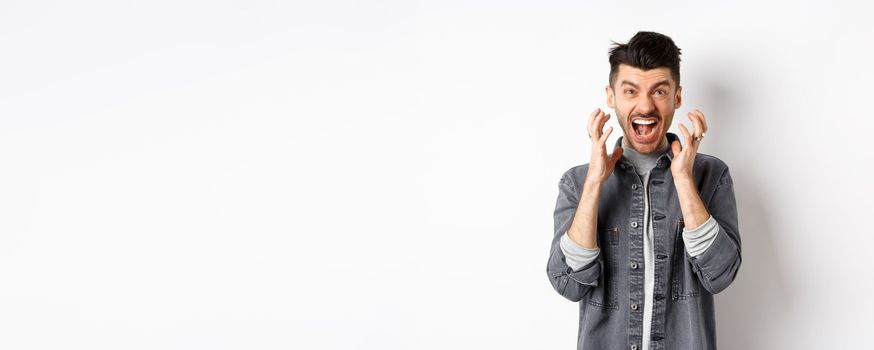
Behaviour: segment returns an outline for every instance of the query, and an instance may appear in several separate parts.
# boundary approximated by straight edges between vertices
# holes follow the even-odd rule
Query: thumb
[[[679,154],[682,150],[682,148],[679,141],[676,140],[671,143],[671,146],[673,153],[675,156]]]
[[[621,157],[621,156],[623,153],[624,149],[621,147],[616,147],[613,152],[611,156],[611,163],[615,164]]]

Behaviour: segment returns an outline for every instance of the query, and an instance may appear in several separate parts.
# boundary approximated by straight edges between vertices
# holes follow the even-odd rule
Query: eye
[[[633,94],[634,92],[633,90],[627,89],[625,90],[625,94]]]
[[[659,89],[660,90],[656,90],[656,94],[658,95],[662,95],[666,94],[666,91]]]

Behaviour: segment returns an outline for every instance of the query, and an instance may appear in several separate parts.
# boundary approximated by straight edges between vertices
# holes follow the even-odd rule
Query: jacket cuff
[[[568,267],[566,273],[570,280],[572,280],[578,284],[594,287],[599,286],[603,265],[602,259],[595,259],[579,269],[578,271],[574,271],[571,267]]]
[[[694,257],[690,260],[693,272],[697,273],[700,269],[704,268],[710,271],[720,271],[730,264],[736,258],[736,254],[725,254],[728,252],[737,252],[737,246],[727,233],[724,232],[716,236],[711,245],[706,251],[699,256]]]

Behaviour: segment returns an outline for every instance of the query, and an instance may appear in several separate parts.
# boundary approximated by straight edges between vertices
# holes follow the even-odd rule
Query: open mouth
[[[648,136],[653,133],[655,129],[658,124],[658,121],[654,119],[645,119],[641,118],[632,120],[632,126],[636,134],[642,136]]]

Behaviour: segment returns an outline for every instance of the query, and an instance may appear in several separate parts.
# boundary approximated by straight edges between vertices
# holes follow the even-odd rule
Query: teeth
[[[655,120],[649,120],[638,119],[631,121],[635,124],[647,125],[655,123]]]

